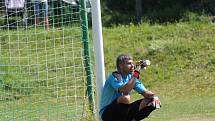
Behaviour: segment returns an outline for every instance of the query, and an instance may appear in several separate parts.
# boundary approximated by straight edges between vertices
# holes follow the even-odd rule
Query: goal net
[[[88,40],[84,39],[89,34],[86,34],[87,28],[87,22],[81,17],[80,13],[86,13],[85,8],[85,2],[70,0],[55,0],[40,2],[36,2],[32,0],[4,0],[0,2],[0,85],[0,120],[5,121],[62,121],[93,120],[94,106],[94,95],[92,90],[93,84],[90,83],[93,75],[92,75],[89,50],[84,44],[88,44]]]

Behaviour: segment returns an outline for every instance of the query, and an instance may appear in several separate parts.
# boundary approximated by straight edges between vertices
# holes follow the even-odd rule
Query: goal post
[[[97,104],[98,110],[99,108],[99,104],[101,96],[102,89],[104,85],[105,81],[105,73],[104,60],[103,41],[102,30],[101,13],[100,0],[91,0],[91,4],[92,24],[93,36],[94,52],[95,64],[96,88],[97,100]],[[88,27],[87,22],[87,17],[86,12],[82,11],[84,13],[80,14],[82,15],[82,23],[84,28]],[[89,47],[89,42],[88,44],[89,36],[84,36],[82,37],[87,37],[82,39],[86,41],[85,45],[85,48],[90,48]],[[86,9],[86,5],[84,1],[85,0],[81,0],[81,6],[83,7],[82,10],[84,10]],[[93,104],[94,104],[93,95],[89,96],[89,101]],[[88,77],[88,81],[89,80],[87,85],[92,85],[92,78],[90,77]],[[88,89],[89,94],[93,94],[91,91],[93,90],[91,86],[86,86],[88,87],[87,91]],[[90,67],[88,65],[90,61],[89,58],[86,58],[86,67]],[[86,55],[88,55],[90,54],[89,49],[88,49],[85,51]],[[89,35],[88,32],[89,31],[83,31],[83,34]],[[88,71],[92,69],[86,69]],[[97,111],[97,114],[98,116],[98,112]],[[90,72],[89,72],[87,73],[92,73]],[[93,106],[92,108],[94,108]],[[93,111],[95,111],[94,109]]]
[[[87,14],[85,0],[80,0],[79,3],[75,0],[52,0],[47,2],[48,6],[48,19],[46,19],[43,12],[45,11],[44,4],[39,5],[41,11],[38,14],[39,18],[37,22],[35,15],[34,4],[31,0],[27,0],[23,8],[20,8],[21,11],[10,11],[8,14],[6,9],[5,4],[1,0],[0,7],[0,88],[0,120],[32,120],[30,121],[44,120],[79,121],[90,120],[94,121],[93,114],[97,113],[94,91],[95,86],[93,80],[94,74],[92,69],[92,65],[90,51],[91,47],[89,37]],[[97,63],[99,56],[102,61],[103,57],[100,55],[102,51],[97,54],[98,50],[98,45],[94,45],[95,58],[95,65],[99,64],[103,66],[103,63]],[[96,36],[93,37],[95,43],[102,45],[99,40],[97,43]],[[96,71],[104,72],[104,69],[101,70],[96,66]],[[96,74],[96,79],[97,77],[102,75]],[[93,26],[93,32],[95,27]]]
[[[86,1],[84,0],[80,0],[81,8],[80,10],[81,18],[83,38],[82,38],[84,46],[85,64],[85,70],[88,76],[87,77],[87,94],[89,99],[90,107],[92,111],[94,114],[95,116],[95,110],[96,112],[95,105],[94,97],[93,86],[93,80],[92,75],[91,62],[90,57],[91,59],[90,52],[89,38],[88,23],[87,12],[85,11],[86,9]]]
[[[96,80],[97,98],[97,102],[99,103],[101,96],[102,89],[104,85],[105,81],[105,74],[104,57],[103,42],[102,29],[101,12],[100,0],[92,0],[92,24],[93,30],[94,48],[95,65],[96,69]],[[99,104],[98,107],[99,109]]]

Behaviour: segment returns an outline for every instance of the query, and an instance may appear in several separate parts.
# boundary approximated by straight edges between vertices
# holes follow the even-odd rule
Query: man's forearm
[[[128,93],[129,92],[134,88],[136,77],[132,77],[128,82],[128,83],[123,86],[124,87],[119,88],[119,92],[124,93]]]
[[[152,92],[147,90],[142,93],[142,95],[146,98],[153,98],[154,95],[156,95]]]

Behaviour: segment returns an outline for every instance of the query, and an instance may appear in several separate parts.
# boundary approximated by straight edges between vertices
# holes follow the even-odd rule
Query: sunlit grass
[[[124,53],[132,54],[134,60],[145,59],[151,60],[151,65],[148,69],[141,73],[141,78],[146,87],[155,92],[161,98],[162,104],[162,108],[152,113],[147,121],[173,121],[190,120],[205,121],[210,119],[214,119],[215,111],[215,97],[215,60],[215,25],[212,23],[187,22],[189,23],[179,23],[163,25],[145,23],[138,25],[131,25],[108,28],[103,28],[106,76],[115,70],[115,60],[118,55]],[[72,114],[82,115],[83,105],[86,100],[84,96],[86,88],[82,87],[85,83],[85,77],[82,76],[83,68],[76,67],[83,64],[78,57],[82,52],[78,51],[81,47],[81,40],[79,28],[68,28],[62,29],[50,29],[50,31],[39,30],[35,31],[34,29],[26,31],[6,30],[0,32],[0,94],[1,98],[0,105],[0,110],[1,120],[11,119],[11,115],[21,120],[29,119],[36,120],[53,120],[57,119],[68,120],[76,120]],[[74,110],[74,99],[77,99],[77,110]],[[139,95],[135,94],[133,99],[141,98]],[[70,48],[75,46],[77,54]],[[71,33],[75,35],[72,37],[68,37]],[[72,59],[71,56],[77,57],[76,59]],[[86,105],[84,110],[89,110]],[[29,78],[31,81],[30,85],[28,82]],[[42,117],[37,117],[38,113]],[[21,65],[30,65],[28,66],[18,66]],[[32,112],[28,113],[29,108]],[[32,101],[35,105],[33,107]]]
[[[133,25],[108,28],[103,28],[104,36],[104,45],[105,59],[106,75],[110,74],[110,72],[115,70],[115,60],[118,55],[123,53],[132,55],[136,61],[140,59],[147,59],[151,60],[151,65],[148,69],[141,73],[141,78],[146,87],[156,93],[161,99],[163,106],[160,110],[153,112],[148,121],[171,121],[194,120],[198,121],[215,120],[215,105],[211,102],[214,102],[215,90],[215,24],[207,22],[196,22],[192,22],[161,25],[156,24],[152,25],[145,23],[138,25]],[[134,99],[142,97],[136,94],[135,94]]]

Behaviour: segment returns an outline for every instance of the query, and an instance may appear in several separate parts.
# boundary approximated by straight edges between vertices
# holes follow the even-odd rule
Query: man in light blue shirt
[[[148,91],[140,81],[139,78],[139,73],[136,69],[135,71],[134,68],[132,57],[128,55],[119,55],[116,61],[117,71],[112,73],[108,78],[105,83],[100,101],[100,109],[99,114],[102,120],[105,121],[138,121],[148,116],[152,111],[156,109],[154,105],[153,106],[154,100],[154,93],[150,91]],[[138,100],[131,103],[130,100],[131,100],[130,93],[132,89],[133,89],[144,97],[143,99]],[[160,103],[158,99],[157,103]]]

